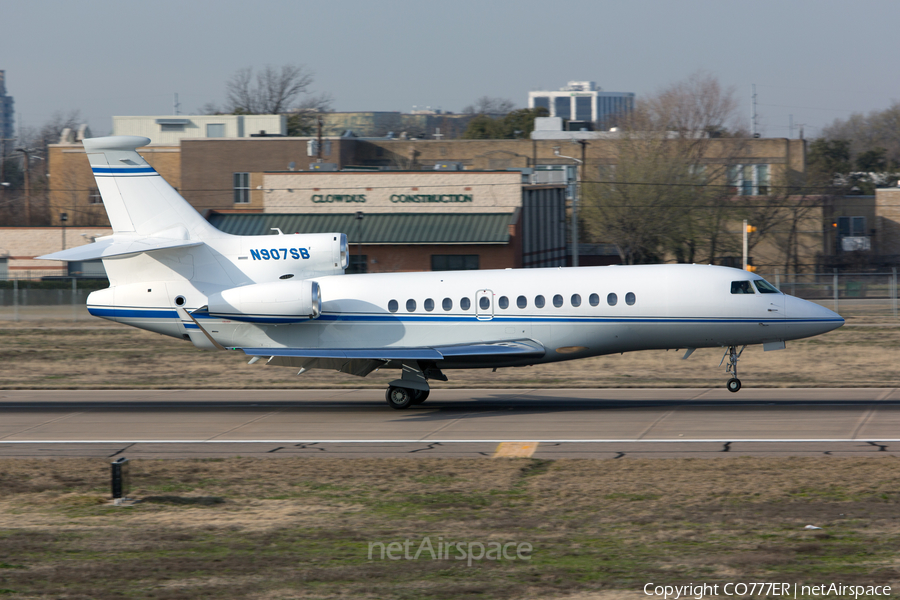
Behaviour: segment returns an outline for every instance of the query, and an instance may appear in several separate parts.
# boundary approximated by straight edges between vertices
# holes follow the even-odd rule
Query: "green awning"
[[[285,214],[263,213],[231,214],[213,213],[209,219],[212,225],[224,232],[237,235],[272,235],[272,228],[279,228],[284,234],[299,233],[345,233],[350,243],[382,244],[507,244],[510,240],[510,225],[515,224],[519,212],[506,213],[366,213],[360,223],[354,213],[332,214]]]

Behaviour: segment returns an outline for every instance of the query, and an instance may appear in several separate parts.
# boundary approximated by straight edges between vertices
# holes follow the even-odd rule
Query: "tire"
[[[413,397],[412,404],[417,405],[425,402],[429,396],[431,390],[413,390]]]
[[[732,378],[726,383],[726,387],[730,392],[734,393],[738,392],[741,388],[741,384],[740,380],[736,378]]]
[[[387,402],[391,408],[399,410],[408,408],[413,402],[414,395],[412,390],[405,388],[391,386],[387,389],[385,397]]]

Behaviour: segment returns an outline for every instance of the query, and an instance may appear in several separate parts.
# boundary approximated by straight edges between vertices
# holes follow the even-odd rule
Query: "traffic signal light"
[[[748,224],[746,228],[747,229],[747,233],[752,233],[757,231],[757,227],[753,226]]]

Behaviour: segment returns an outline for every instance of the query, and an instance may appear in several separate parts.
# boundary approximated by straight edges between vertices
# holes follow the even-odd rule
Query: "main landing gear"
[[[422,367],[416,362],[403,362],[401,372],[401,378],[390,382],[385,397],[390,407],[399,410],[425,402],[429,395],[430,389],[427,379],[435,379],[447,382],[447,377],[437,368],[433,366]]]
[[[730,392],[735,393],[741,389],[741,381],[738,379],[737,366],[740,357],[746,346],[742,346],[738,351],[736,346],[729,346],[723,356],[720,366],[724,363],[727,356],[729,362],[726,366],[726,373],[732,377],[726,382],[726,387]]]
[[[395,386],[389,386],[385,396],[387,403],[393,408],[398,410],[407,408],[410,406],[423,403],[429,396],[430,390],[421,390],[406,388]]]

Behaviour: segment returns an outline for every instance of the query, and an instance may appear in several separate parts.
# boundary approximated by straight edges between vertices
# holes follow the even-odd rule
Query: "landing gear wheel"
[[[413,403],[414,397],[414,390],[394,386],[390,386],[386,392],[385,398],[390,407],[398,410],[407,408]]]
[[[741,388],[741,383],[738,378],[738,373],[737,364],[743,351],[746,347],[746,345],[739,349],[735,346],[731,346],[727,347],[720,366],[727,358],[728,362],[726,366],[726,374],[730,376],[726,384],[726,388],[733,393],[738,392]]]
[[[417,405],[425,402],[429,396],[431,390],[413,390],[413,397],[412,404]]]

